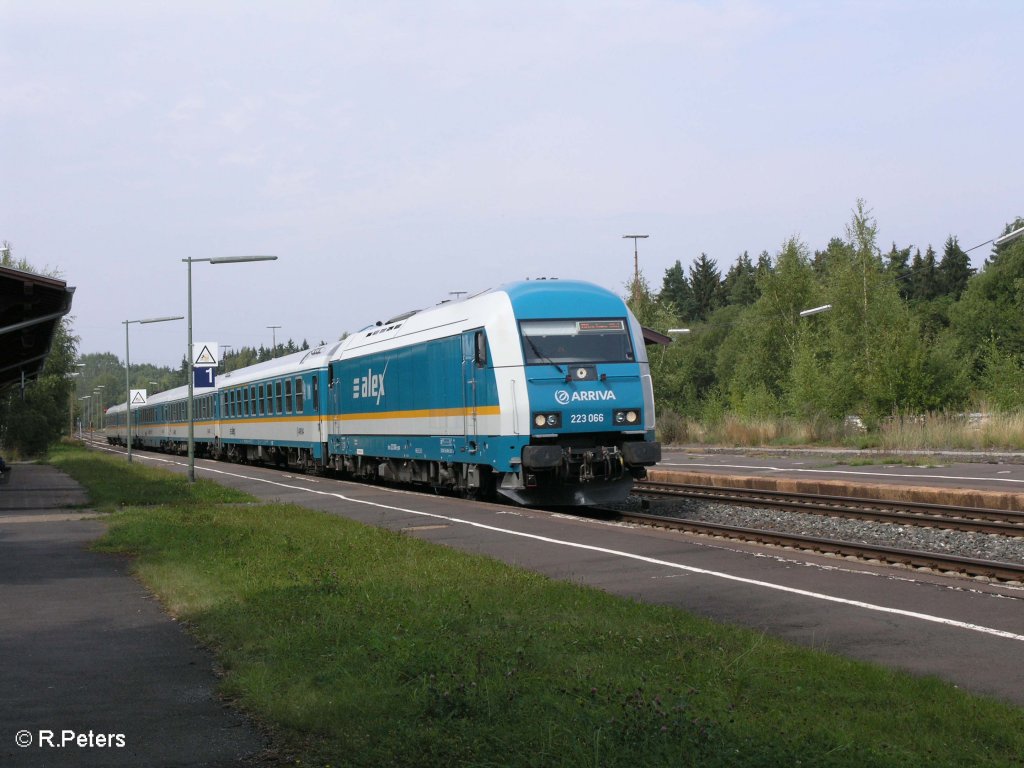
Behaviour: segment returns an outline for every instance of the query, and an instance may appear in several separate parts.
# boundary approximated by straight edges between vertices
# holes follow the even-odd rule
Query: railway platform
[[[648,473],[652,481],[797,493],[805,493],[1007,510],[1024,510],[1024,454],[953,452],[909,452],[896,455],[875,451],[864,452],[821,449],[723,449],[673,446],[663,448],[663,460]]]
[[[206,766],[247,764],[265,750],[265,741],[256,728],[217,698],[213,658],[190,638],[128,572],[128,560],[90,551],[89,545],[103,533],[104,525],[88,508],[82,488],[52,466],[17,464],[0,490],[0,700],[0,765],[15,768],[42,766]]]

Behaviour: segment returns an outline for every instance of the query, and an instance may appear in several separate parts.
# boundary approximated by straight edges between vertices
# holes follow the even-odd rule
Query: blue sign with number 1
[[[195,389],[204,388],[210,388],[215,386],[215,368],[211,367],[195,367],[193,370],[194,377],[193,382]]]

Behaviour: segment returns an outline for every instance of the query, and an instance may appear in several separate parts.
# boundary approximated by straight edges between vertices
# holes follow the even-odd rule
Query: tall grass
[[[860,434],[841,423],[823,418],[805,421],[787,417],[744,417],[728,414],[712,421],[704,422],[682,416],[670,410],[659,414],[658,425],[658,437],[665,445],[693,443],[703,445],[741,446],[837,444],[848,443]]]
[[[972,414],[932,414],[914,417],[896,417],[881,423],[878,433],[880,447],[895,450],[940,448],[974,450],[1005,450],[1012,451],[1024,449],[1024,413],[992,413],[980,412]]]
[[[709,422],[702,422],[671,411],[659,413],[658,435],[663,444],[689,444],[746,447],[769,446],[834,446],[856,448],[875,448],[897,452],[901,450],[1024,450],[1024,413],[929,414],[920,416],[893,416],[865,429],[854,421],[836,420],[820,417],[809,421],[789,417],[745,417],[727,415]]]

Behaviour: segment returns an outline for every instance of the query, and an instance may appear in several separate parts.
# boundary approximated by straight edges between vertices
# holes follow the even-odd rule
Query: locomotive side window
[[[303,413],[304,407],[303,378],[295,378],[295,412],[299,414]]]
[[[292,413],[293,409],[292,382],[290,379],[285,379],[285,413]]]
[[[525,320],[520,322],[525,363],[529,365],[548,363],[560,364],[634,362],[635,357],[626,321],[622,318],[607,319]]]
[[[276,400],[276,413],[281,414],[283,413],[282,382],[279,380],[275,382]]]
[[[478,330],[475,334],[475,343],[474,360],[477,367],[485,367],[487,364],[487,351],[486,336],[483,330]]]

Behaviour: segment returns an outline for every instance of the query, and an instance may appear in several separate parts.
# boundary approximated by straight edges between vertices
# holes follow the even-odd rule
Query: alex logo
[[[353,399],[366,398],[375,398],[379,406],[381,398],[385,396],[385,377],[387,365],[381,374],[374,374],[371,368],[365,376],[353,378]]]
[[[564,389],[560,389],[555,392],[554,396],[557,403],[561,405],[565,405],[571,402],[584,402],[607,401],[617,400],[615,394],[612,390],[599,390],[577,391],[570,392]]]

